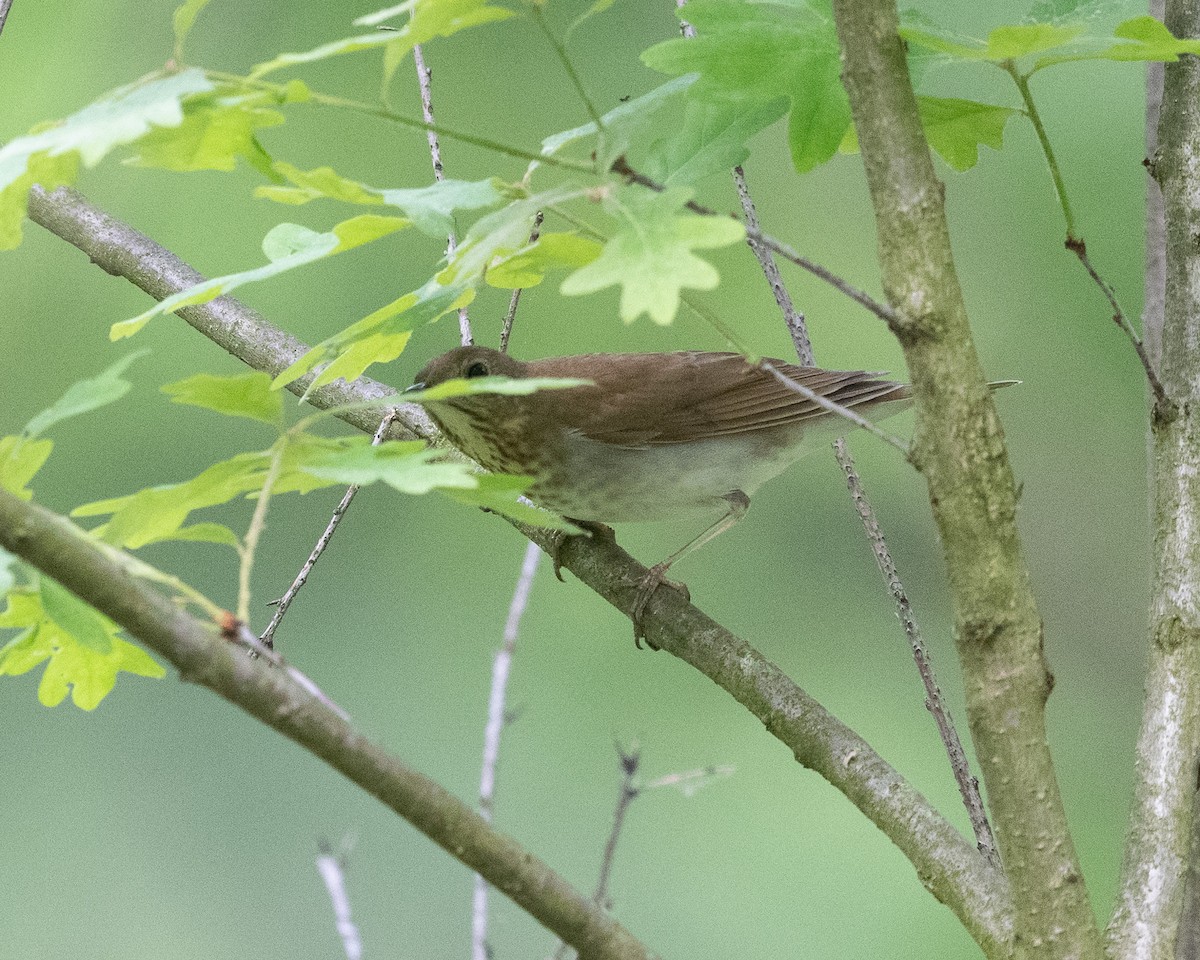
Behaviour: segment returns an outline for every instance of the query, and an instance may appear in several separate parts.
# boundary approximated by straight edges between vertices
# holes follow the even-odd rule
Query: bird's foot
[[[554,530],[551,535],[550,553],[555,577],[561,582],[565,582],[561,574],[561,563],[560,550],[565,540],[581,534],[573,534],[560,530]],[[615,534],[612,528],[602,523],[591,521],[585,521],[572,518],[565,518],[571,523],[585,531],[585,535],[601,538],[615,542]]]
[[[642,641],[646,636],[643,620],[645,609],[650,599],[660,586],[666,586],[681,592],[685,600],[690,603],[690,592],[685,584],[667,579],[666,575],[670,562],[658,564],[650,568],[645,576],[636,581],[637,588],[630,611],[630,615],[633,625],[635,645],[639,649],[643,648]],[[651,649],[658,649],[652,642]]]

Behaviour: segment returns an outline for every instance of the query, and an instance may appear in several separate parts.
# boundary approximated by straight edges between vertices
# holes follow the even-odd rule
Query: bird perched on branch
[[[524,362],[484,346],[457,347],[431,361],[417,376],[414,388],[430,388],[457,377],[579,378],[590,385],[537,391],[527,395],[473,394],[422,401],[444,434],[459,450],[488,470],[534,477],[525,494],[538,505],[584,525],[708,515],[718,517],[703,533],[649,571],[641,582],[631,610],[636,640],[644,636],[641,621],[645,606],[672,564],[729,528],[747,512],[750,494],[802,456],[804,435],[818,427],[844,428],[836,407],[885,416],[910,404],[910,387],[865,371],[834,371],[768,360],[756,366],[737,353],[687,351],[668,353],[577,355]]]

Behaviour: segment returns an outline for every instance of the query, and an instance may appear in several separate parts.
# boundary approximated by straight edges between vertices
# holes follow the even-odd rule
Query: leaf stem
[[[324,106],[338,107],[378,117],[411,128],[435,132],[441,136],[515,158],[579,172],[595,173],[592,165],[521,149],[484,137],[406,116],[384,106],[318,92],[309,88],[309,99]],[[286,85],[253,79],[241,75],[205,69],[206,76],[213,81],[269,92],[282,96],[286,93]]]
[[[1068,241],[1077,240],[1075,220],[1059,165],[1029,86],[1029,76],[1020,72],[1014,60],[1010,59],[1002,62],[998,65],[1010,76],[1017,87],[1025,106],[1025,112],[1033,127],[1049,167],[1056,193],[1065,219]]]
[[[541,2],[529,4],[533,19],[550,44],[568,76],[579,98],[585,107],[591,120],[595,123],[599,135],[603,136],[605,129],[602,117],[583,84],[568,55],[564,45],[546,23]]]
[[[240,558],[237,618],[241,623],[248,624],[250,619],[250,578],[259,539],[266,524],[266,515],[273,488],[278,478],[287,444],[286,434],[277,443],[273,449],[272,456],[247,533],[239,550]]]

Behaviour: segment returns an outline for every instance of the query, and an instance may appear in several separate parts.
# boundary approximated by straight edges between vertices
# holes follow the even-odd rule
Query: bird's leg
[[[641,650],[645,634],[642,619],[646,605],[658,587],[664,583],[682,591],[690,602],[690,594],[685,585],[667,580],[665,574],[672,565],[686,555],[700,548],[736,524],[746,513],[750,504],[749,497],[740,490],[734,490],[722,497],[729,505],[728,512],[698,536],[661,562],[650,568],[645,576],[638,582],[638,586],[630,612],[634,630],[635,645]]]
[[[555,577],[561,582],[565,582],[561,574],[561,565],[560,550],[563,543],[567,538],[580,534],[571,534],[561,530],[554,530],[551,535],[549,554],[551,558]],[[602,523],[566,517],[568,521],[585,531],[587,535],[615,541],[615,535],[612,528]]]

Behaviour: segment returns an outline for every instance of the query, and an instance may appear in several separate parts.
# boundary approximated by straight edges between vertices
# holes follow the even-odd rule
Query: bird
[[[882,417],[911,404],[911,386],[868,371],[828,370],[769,358],[755,365],[738,353],[693,350],[663,353],[596,353],[523,361],[482,345],[455,348],[431,360],[417,375],[410,390],[429,389],[449,380],[499,376],[514,378],[577,378],[587,385],[515,395],[479,393],[419,401],[454,447],[489,471],[533,477],[525,495],[536,504],[594,532],[614,523],[708,516],[717,519],[697,537],[651,569],[639,585],[631,612],[637,644],[643,637],[642,616],[650,597],[661,584],[687,589],[666,579],[667,569],[735,524],[748,510],[751,495],[803,455],[805,437],[815,430],[842,433],[846,420],[778,379],[766,366],[836,405]]]

